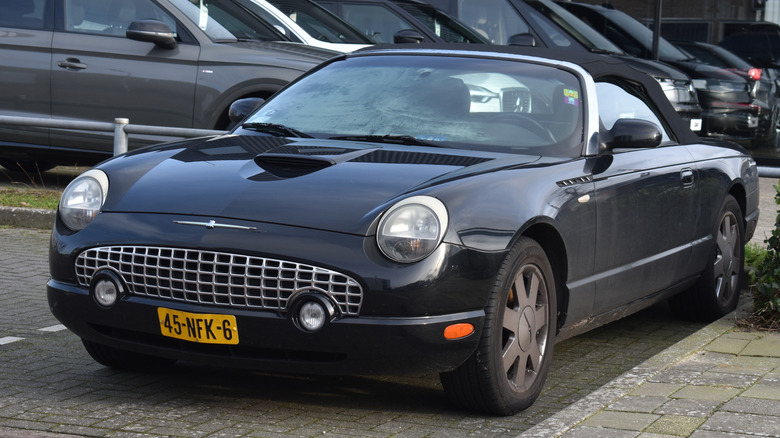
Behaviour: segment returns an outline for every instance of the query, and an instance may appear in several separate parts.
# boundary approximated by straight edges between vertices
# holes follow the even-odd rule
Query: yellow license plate
[[[215,344],[238,344],[239,340],[236,319],[234,315],[204,314],[198,314],[173,310],[165,308],[158,308],[158,316],[162,335],[192,342]]]

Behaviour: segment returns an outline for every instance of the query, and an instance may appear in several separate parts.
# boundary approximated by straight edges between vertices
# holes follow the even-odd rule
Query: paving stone
[[[728,361],[727,363],[721,364],[711,370],[713,371],[727,373],[744,374],[763,375],[770,372],[777,367],[777,359],[769,357],[761,357],[737,356]]]
[[[652,433],[685,437],[690,436],[701,424],[705,422],[706,418],[702,417],[698,417],[675,415],[664,415],[654,422],[644,430],[645,432]]]
[[[736,388],[746,388],[752,385],[759,380],[760,376],[749,374],[719,373],[721,372],[704,372],[697,377],[691,380],[690,383],[697,386],[724,386]]]
[[[780,418],[780,400],[775,400],[760,398],[752,398],[740,396],[730,400],[719,410],[731,412],[755,414],[760,415],[770,413],[774,413]]]
[[[776,400],[780,402],[780,383],[767,384],[759,383],[749,388],[742,393],[742,396],[747,397]]]
[[[724,402],[739,394],[739,390],[735,388],[725,387],[705,386],[687,385],[671,395],[673,398],[684,399],[702,400],[719,401]]]
[[[780,334],[768,334],[759,339],[752,340],[741,353],[742,355],[753,356],[765,356],[780,357]]]
[[[739,339],[728,337],[721,337],[716,339],[706,347],[707,351],[737,355],[750,343],[750,340],[744,339]]]
[[[659,418],[661,416],[652,414],[612,411],[601,411],[586,419],[582,424],[583,426],[640,431],[644,429]]]
[[[633,396],[654,396],[667,397],[684,387],[685,385],[673,383],[657,383],[649,382],[643,384],[640,386],[631,390],[629,394]]]
[[[609,405],[608,409],[616,411],[636,412],[645,413],[653,413],[658,408],[668,401],[667,397],[649,396],[626,396],[616,402]]]
[[[739,413],[725,412],[716,412],[702,425],[702,429],[733,433],[747,434],[763,436],[780,436],[780,423],[777,416],[759,415],[752,415]]]
[[[655,414],[672,415],[681,415],[699,417],[706,417],[712,414],[722,403],[721,401],[704,400],[682,399],[666,399],[668,400],[665,404],[654,411]]]
[[[640,435],[638,432],[634,431],[614,429],[608,429],[600,427],[595,427],[579,426],[567,432],[563,437],[568,438],[634,438]]]

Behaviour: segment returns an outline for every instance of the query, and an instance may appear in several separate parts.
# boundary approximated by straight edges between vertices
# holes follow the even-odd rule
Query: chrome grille
[[[83,252],[76,258],[75,269],[79,285],[87,287],[96,271],[106,267],[121,275],[131,294],[184,302],[223,306],[240,309],[285,310],[289,299],[295,292],[316,289],[330,296],[338,305],[342,313],[348,315],[359,315],[363,289],[354,279],[334,271],[300,263],[238,254],[188,249],[140,246],[112,246],[89,249]]]

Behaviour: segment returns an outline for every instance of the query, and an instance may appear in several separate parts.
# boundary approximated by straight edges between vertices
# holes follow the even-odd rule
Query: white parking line
[[[0,338],[0,345],[2,345],[9,344],[14,342],[23,340],[24,338],[9,336],[10,337],[6,337]]]
[[[39,331],[48,332],[56,332],[61,331],[66,329],[65,325],[59,324],[57,325],[56,325],[39,329],[38,328]]]

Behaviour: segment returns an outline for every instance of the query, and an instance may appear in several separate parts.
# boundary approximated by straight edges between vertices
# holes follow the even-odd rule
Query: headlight
[[[94,219],[101,209],[108,191],[108,178],[104,172],[96,169],[91,169],[78,177],[69,184],[63,193],[59,205],[59,215],[64,224],[73,231],[78,231],[84,228]]]
[[[442,202],[434,198],[426,196],[415,196],[399,202],[389,209],[384,215],[379,224],[377,235],[377,242],[383,254],[392,260],[404,263],[410,263],[423,259],[435,250],[444,237],[448,224],[448,217],[446,209]]]
[[[713,79],[695,79],[692,81],[695,88],[711,92],[748,92],[748,85],[746,81],[737,81]]]

